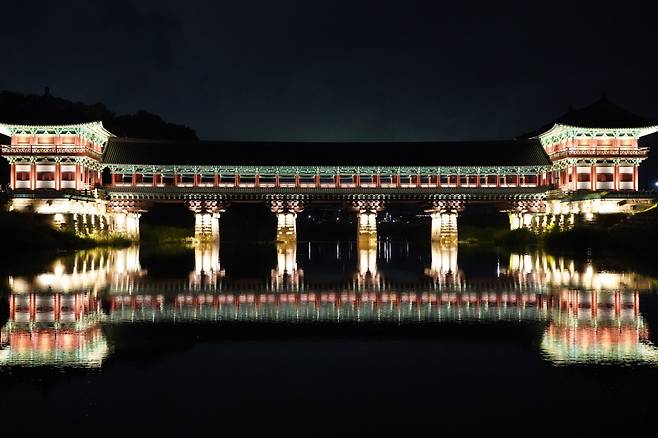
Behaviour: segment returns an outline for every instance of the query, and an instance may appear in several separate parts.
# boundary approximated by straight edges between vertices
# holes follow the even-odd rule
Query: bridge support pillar
[[[297,233],[296,224],[297,214],[304,210],[302,201],[296,200],[273,200],[270,205],[271,211],[277,216],[277,225],[276,240],[277,242],[288,243],[296,242],[297,238]]]
[[[446,246],[452,246],[457,244],[458,240],[458,213],[463,211],[464,205],[463,201],[435,201],[432,206],[428,211],[431,215],[432,220],[431,227],[431,238],[432,242],[437,242]]]
[[[356,211],[357,217],[357,241],[359,248],[374,247],[376,248],[377,242],[377,213],[383,209],[383,201],[377,200],[357,200],[352,203],[352,208]]]
[[[107,215],[107,229],[110,233],[118,235],[135,241],[139,240],[140,233],[139,228],[139,220],[143,211],[143,203],[136,201],[110,201]]]
[[[547,213],[546,204],[540,200],[525,200],[523,201],[515,201],[512,208],[507,211],[510,224],[510,230],[525,229],[535,232],[541,232],[546,231],[552,222],[551,215]]]
[[[188,202],[188,208],[195,214],[195,240],[201,243],[211,243],[218,242],[220,233],[219,224],[220,214],[226,210],[221,202],[214,200],[194,200]]]
[[[116,234],[127,238],[131,240],[139,240],[139,219],[142,213],[133,211],[118,211],[111,213],[110,221],[111,225],[111,231]]]

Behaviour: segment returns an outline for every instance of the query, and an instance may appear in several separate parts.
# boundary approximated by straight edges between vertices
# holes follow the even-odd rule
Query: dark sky
[[[658,60],[655,10],[630,1],[604,2],[453,2],[404,0],[396,1],[249,0],[223,1],[203,4],[192,1],[81,1],[66,2],[14,1],[3,3],[0,37],[4,51],[0,79],[0,89],[41,93],[46,84],[54,95],[90,103],[100,101],[119,114],[144,109],[161,115],[166,120],[191,126],[205,139],[304,139],[308,140],[375,139],[482,139],[509,137],[537,128],[574,106],[586,105],[599,98],[604,88],[610,99],[642,115],[658,118]]]

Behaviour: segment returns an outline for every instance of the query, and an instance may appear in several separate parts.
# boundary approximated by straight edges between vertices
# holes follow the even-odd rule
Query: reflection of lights
[[[519,276],[520,280],[524,281],[531,275],[533,280],[544,286],[564,286],[596,290],[643,289],[647,289],[651,287],[650,279],[633,273],[613,273],[605,271],[598,271],[591,262],[587,263],[582,270],[577,271],[573,260],[566,260],[562,257],[556,258],[539,252],[534,254],[521,254],[511,253],[507,270],[502,270],[508,275]]]
[[[97,291],[105,287],[111,275],[122,275],[142,272],[139,261],[139,246],[115,250],[99,249],[95,250],[78,252],[71,258],[64,257],[55,261],[52,266],[52,271],[28,277],[10,277],[9,282],[10,290],[14,293],[26,293],[34,290],[41,291],[54,290],[64,292],[80,291],[90,289]]]

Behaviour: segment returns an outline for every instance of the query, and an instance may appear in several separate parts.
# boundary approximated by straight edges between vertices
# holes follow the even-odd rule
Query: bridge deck
[[[338,188],[294,187],[267,188],[249,187],[172,187],[110,187],[105,190],[110,199],[157,200],[172,200],[203,199],[207,198],[243,201],[254,201],[276,199],[284,197],[308,200],[343,200],[368,199],[411,201],[440,200],[444,199],[457,200],[488,201],[530,199],[544,199],[547,188],[543,187],[485,188],[437,188],[417,187],[409,188],[405,187],[385,188]]]

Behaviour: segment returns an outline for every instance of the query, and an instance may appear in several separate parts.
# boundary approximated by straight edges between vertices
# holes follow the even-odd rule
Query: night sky
[[[55,96],[91,103],[102,102],[118,114],[144,109],[161,115],[165,120],[194,127],[201,138],[224,139],[329,140],[484,139],[512,137],[544,125],[570,108],[590,104],[606,90],[608,98],[641,115],[658,118],[658,95],[655,11],[628,1],[613,4],[572,2],[539,3],[406,1],[238,0],[200,4],[190,1],[81,1],[65,2],[14,1],[3,3],[0,36],[4,50],[0,89],[41,94],[46,85]]]

